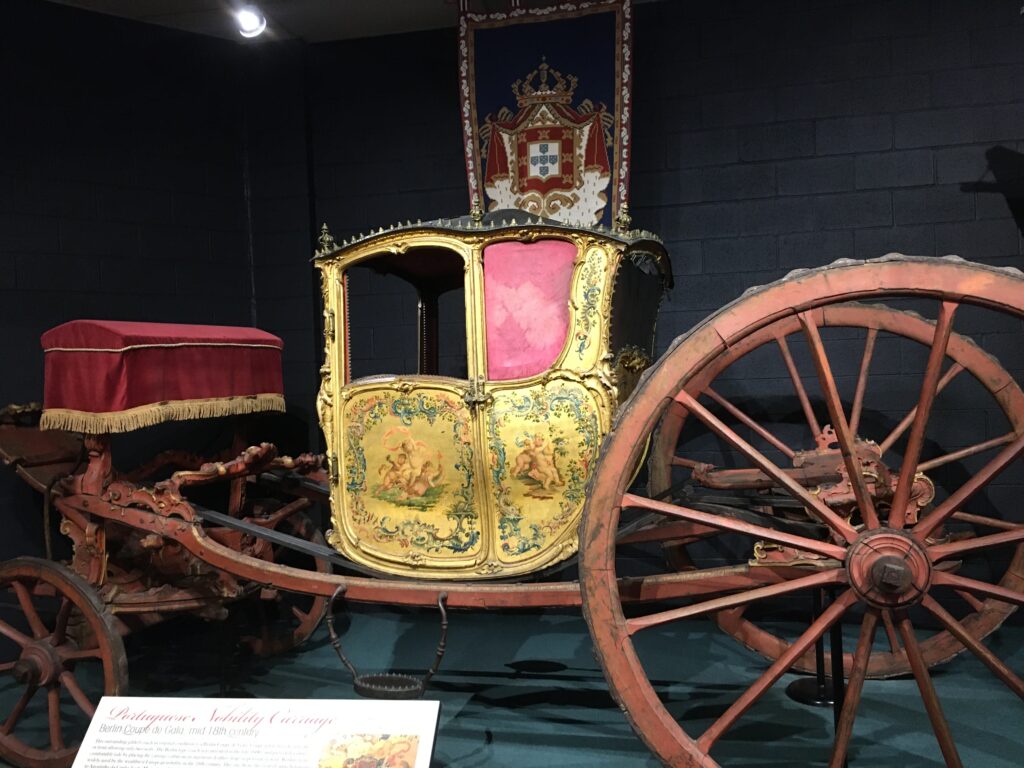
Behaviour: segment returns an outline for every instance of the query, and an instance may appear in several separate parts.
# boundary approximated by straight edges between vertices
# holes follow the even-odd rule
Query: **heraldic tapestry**
[[[612,225],[626,215],[630,140],[632,26],[630,0],[596,0],[592,2],[562,3],[556,7],[525,9],[514,4],[510,12],[486,14],[463,13],[460,18],[460,82],[463,135],[472,210],[516,209],[573,225]]]

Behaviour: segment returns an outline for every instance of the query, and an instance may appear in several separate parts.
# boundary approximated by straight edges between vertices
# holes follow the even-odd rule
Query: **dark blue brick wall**
[[[9,20],[0,31],[0,100],[3,116],[0,122],[0,263],[4,277],[0,278],[0,403],[40,399],[42,391],[42,359],[37,337],[48,328],[77,317],[223,323],[249,323],[249,270],[244,247],[244,211],[241,192],[242,140],[237,46],[47,3],[15,0],[4,5]]]
[[[246,257],[242,177],[241,64],[239,46],[34,0],[4,2],[5,21],[0,30],[0,272],[0,404],[42,399],[42,356],[38,339],[43,331],[67,320],[84,317],[248,325],[250,317],[250,271]],[[0,556],[41,551],[38,496],[6,469],[0,472],[0,509],[9,528]]]
[[[1021,174],[1024,145],[1024,26],[1017,3],[1009,1],[963,2],[661,3],[636,7],[633,220],[663,234],[672,251],[677,285],[659,318],[658,343],[662,348],[704,313],[729,301],[748,286],[777,279],[793,268],[816,266],[844,257],[871,258],[892,251],[929,255],[955,254],[993,264],[1023,266],[1021,227],[1003,193],[971,189],[971,183]],[[983,341],[992,346],[1020,344],[1019,326],[1002,338],[990,334]],[[998,167],[989,168],[989,158],[998,155]]]
[[[315,224],[312,220],[306,84],[306,47],[298,42],[255,47],[245,50],[246,95],[242,116],[247,130],[247,160],[252,257],[253,323],[284,339],[283,371],[289,413],[306,424],[307,445],[318,445],[320,438],[314,407],[322,342],[320,334],[319,282],[310,264]]]

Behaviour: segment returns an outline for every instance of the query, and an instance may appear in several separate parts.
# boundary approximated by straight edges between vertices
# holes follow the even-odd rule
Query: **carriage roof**
[[[373,250],[372,244],[388,242],[397,235],[416,237],[442,236],[456,241],[471,242],[482,239],[488,242],[502,240],[531,239],[540,234],[568,237],[589,236],[623,246],[624,251],[648,254],[646,259],[636,259],[637,266],[641,266],[641,261],[651,261],[662,276],[666,288],[671,287],[672,275],[670,263],[662,240],[652,232],[640,229],[623,229],[607,227],[603,225],[585,226],[568,224],[552,219],[529,215],[517,210],[499,210],[480,216],[466,215],[461,217],[399,222],[388,227],[381,227],[345,240],[339,246],[323,224],[317,249],[313,261],[318,264],[327,261],[347,262],[350,255],[357,261]]]

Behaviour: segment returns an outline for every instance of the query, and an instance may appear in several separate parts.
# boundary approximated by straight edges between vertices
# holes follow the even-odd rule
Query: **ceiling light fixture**
[[[247,5],[240,8],[236,11],[235,16],[238,26],[239,32],[243,37],[252,38],[259,36],[266,29],[267,23],[266,19],[257,7],[252,5]]]

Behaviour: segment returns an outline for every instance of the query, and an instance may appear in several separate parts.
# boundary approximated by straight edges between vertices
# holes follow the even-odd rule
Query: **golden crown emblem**
[[[512,88],[519,107],[537,103],[571,103],[573,94],[578,82],[577,76],[569,75],[563,77],[559,71],[550,68],[543,57],[542,62],[537,68],[528,74],[524,80],[518,80],[513,83]],[[549,83],[549,74],[553,79],[553,83]],[[539,82],[533,83],[539,76]]]

